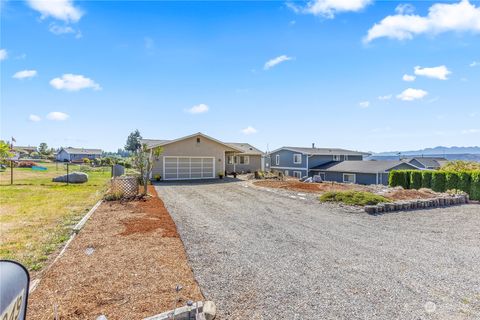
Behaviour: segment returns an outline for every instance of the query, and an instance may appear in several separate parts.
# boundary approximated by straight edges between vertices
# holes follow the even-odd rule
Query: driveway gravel
[[[162,183],[155,187],[174,220],[185,246],[190,264],[206,298],[214,301],[217,305],[220,319],[480,319],[480,205],[471,205],[419,211],[391,213],[379,216],[370,216],[364,213],[355,213],[322,204],[312,197],[278,192],[257,187],[246,181],[234,182],[227,180],[221,183]]]

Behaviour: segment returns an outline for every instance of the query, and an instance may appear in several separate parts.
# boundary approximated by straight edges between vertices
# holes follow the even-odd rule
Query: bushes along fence
[[[389,186],[393,187],[400,186],[406,189],[430,188],[437,192],[443,192],[454,189],[461,190],[469,194],[471,200],[480,200],[480,171],[462,171],[458,172],[448,171],[430,171],[408,170],[394,170],[390,172],[389,179]]]

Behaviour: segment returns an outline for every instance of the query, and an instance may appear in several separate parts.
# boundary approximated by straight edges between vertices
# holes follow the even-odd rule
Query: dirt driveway
[[[189,183],[182,184],[166,183],[155,187],[176,223],[196,278],[207,299],[215,300],[222,319],[480,319],[480,206],[474,205],[410,212],[393,213],[375,217],[362,213],[350,213],[320,204],[311,197],[292,198],[287,195],[267,191],[245,182],[215,184]]]

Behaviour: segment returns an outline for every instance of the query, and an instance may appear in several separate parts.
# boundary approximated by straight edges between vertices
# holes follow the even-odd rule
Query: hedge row
[[[454,189],[461,190],[469,194],[470,198],[474,200],[480,200],[480,171],[463,171],[459,172],[441,171],[400,170],[395,170],[390,172],[389,179],[389,187],[401,186],[406,189],[412,189],[429,188],[437,192],[443,192]]]

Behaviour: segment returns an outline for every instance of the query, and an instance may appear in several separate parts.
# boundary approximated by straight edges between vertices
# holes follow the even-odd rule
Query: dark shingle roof
[[[352,161],[332,162],[312,168],[311,170],[341,172],[364,173],[371,173],[384,172],[392,169],[399,165],[404,164],[408,165],[412,167],[412,169],[419,169],[414,166],[408,163],[401,161],[378,160],[362,161]]]
[[[63,148],[67,153],[74,154],[102,154],[103,151],[100,149],[92,149],[78,148],[74,148],[68,147],[70,148]]]
[[[445,158],[437,157],[413,157],[415,158],[410,158],[405,160],[410,163],[411,161],[415,160],[419,162],[424,166],[427,168],[437,168],[441,167],[441,166],[440,162],[445,161],[447,160]]]
[[[228,142],[226,144],[243,151],[243,153],[253,155],[263,155],[264,153],[260,150],[247,143],[232,143]]]
[[[295,151],[293,152],[298,152],[311,155],[362,155],[366,156],[371,154],[363,152],[349,150],[338,148],[315,148],[293,147],[283,147],[280,149],[285,149]]]

